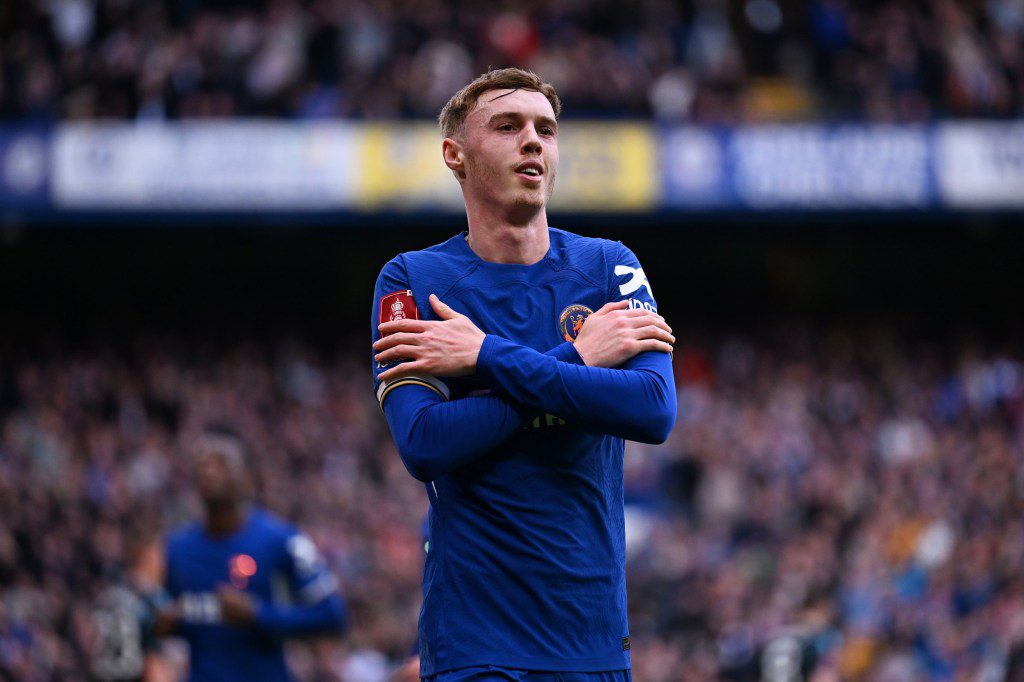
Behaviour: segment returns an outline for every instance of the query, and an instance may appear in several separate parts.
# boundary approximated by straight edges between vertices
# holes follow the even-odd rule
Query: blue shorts
[[[632,682],[631,670],[596,672],[556,672],[534,671],[507,668],[496,666],[474,666],[444,672],[430,677],[422,678],[422,682]]]

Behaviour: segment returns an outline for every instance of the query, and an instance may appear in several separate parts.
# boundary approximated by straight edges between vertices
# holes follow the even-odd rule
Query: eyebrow
[[[510,118],[522,120],[524,116],[522,113],[514,111],[504,111],[492,115],[488,120],[488,124],[492,123],[496,120],[502,118]],[[550,126],[557,131],[557,122],[551,118],[546,116],[542,116],[537,119],[539,124]]]

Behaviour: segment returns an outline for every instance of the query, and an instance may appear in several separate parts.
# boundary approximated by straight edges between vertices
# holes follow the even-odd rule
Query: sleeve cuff
[[[496,391],[498,396],[507,401],[509,405],[518,416],[522,426],[526,426],[536,415],[536,411],[518,402],[505,391],[497,380],[496,373],[500,368],[499,364],[504,344],[515,345],[500,336],[486,334],[478,355],[475,375],[486,384]]]
[[[565,342],[557,348],[555,356],[558,360],[572,364],[581,365],[585,365],[585,362],[580,355],[573,342]]]
[[[494,335],[486,334],[478,355],[476,367],[476,374],[484,381],[493,386],[495,385],[494,364],[498,353],[500,353],[500,345],[503,339]]]

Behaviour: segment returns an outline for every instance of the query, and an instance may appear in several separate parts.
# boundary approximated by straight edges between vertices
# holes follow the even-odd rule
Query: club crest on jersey
[[[560,315],[559,324],[560,332],[565,341],[571,342],[575,340],[586,319],[593,311],[584,305],[574,304],[565,308]]]
[[[380,302],[379,323],[408,319],[416,320],[420,319],[418,309],[414,300],[411,290],[402,290],[383,295]]]

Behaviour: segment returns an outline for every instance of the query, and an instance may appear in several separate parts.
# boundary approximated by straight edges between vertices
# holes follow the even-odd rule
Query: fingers
[[[418,346],[404,344],[398,345],[383,351],[375,355],[375,359],[378,363],[385,364],[402,359],[416,359],[418,356]]]
[[[430,321],[405,319],[406,320],[399,320],[391,321],[380,324],[378,328],[382,336],[400,332],[410,332],[415,333],[425,331],[428,329],[431,323]]]
[[[411,362],[403,363],[378,375],[378,379],[382,381],[388,381],[410,375],[417,374],[429,374],[427,363],[424,361]]]
[[[374,342],[373,349],[378,352],[391,348],[397,345],[418,345],[420,341],[420,334],[408,332],[400,332],[391,334]]]
[[[663,341],[654,339],[646,339],[639,342],[639,352],[646,352],[650,351],[657,352],[665,352],[670,354],[674,351],[672,345]]]
[[[653,325],[657,326],[671,333],[672,330],[663,317],[655,313],[643,310],[634,309],[621,313],[636,328]]]
[[[635,329],[643,329],[647,327],[656,327],[670,334],[672,333],[672,329],[668,325],[663,319],[656,317],[643,317],[629,320],[629,326]]]
[[[641,327],[635,330],[637,340],[652,339],[659,340],[670,344],[674,344],[676,340],[671,333],[660,326],[654,324]]]
[[[463,316],[462,315],[453,310],[451,307],[444,303],[434,294],[430,294],[429,299],[431,305],[435,313],[443,320],[448,320]]]

